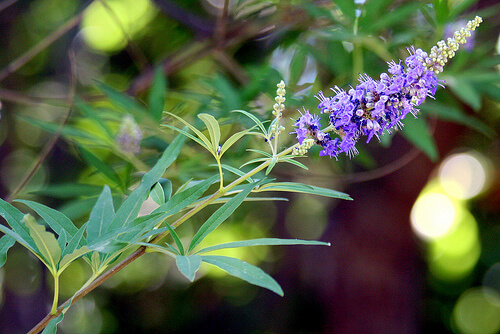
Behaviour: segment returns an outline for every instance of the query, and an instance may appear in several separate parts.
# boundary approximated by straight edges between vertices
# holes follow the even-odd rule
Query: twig
[[[0,4],[0,12],[4,10],[17,2],[19,0],[6,0],[1,3]]]
[[[82,11],[69,20],[62,26],[49,35],[22,55],[13,61],[3,69],[0,73],[0,81],[2,81],[12,73],[16,71],[58,39],[75,27],[80,23],[84,11]]]
[[[75,94],[76,90],[77,78],[77,71],[76,66],[75,55],[73,49],[70,49],[68,53],[70,60],[71,74],[70,81],[70,85],[69,104],[68,111],[60,123],[60,127],[58,132],[54,134],[47,144],[45,145],[38,158],[32,166],[27,174],[19,185],[7,196],[6,201],[10,203],[29,182],[33,177],[39,169],[55,145],[61,134],[62,129],[66,125],[69,120],[70,116],[72,112]]]

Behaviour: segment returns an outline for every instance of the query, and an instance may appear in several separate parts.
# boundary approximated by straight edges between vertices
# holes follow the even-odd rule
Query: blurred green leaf
[[[439,154],[437,150],[436,144],[433,137],[424,117],[415,118],[410,114],[408,114],[404,121],[404,130],[400,132],[404,137],[410,141],[414,146],[418,148],[429,157],[430,160],[434,162],[439,158]]]
[[[355,4],[354,0],[338,0],[334,2],[340,9],[343,15],[344,15],[352,22],[354,22],[355,18]]]
[[[198,244],[202,242],[204,238],[212,232],[235,211],[240,205],[243,201],[254,188],[260,184],[260,182],[247,184],[243,187],[241,192],[236,195],[211,215],[196,233],[192,239],[189,247],[188,252],[192,251]]]
[[[253,246],[274,245],[321,245],[330,246],[330,243],[312,240],[289,239],[269,238],[260,238],[258,239],[247,240],[241,241],[231,242],[212,246],[204,248],[196,252],[195,254],[200,254],[223,249],[245,247]]]
[[[466,114],[461,110],[451,105],[434,101],[431,103],[426,103],[421,105],[420,108],[428,113],[428,114],[436,116],[443,120],[453,121],[453,122],[464,125],[481,133],[490,138],[494,138],[496,135],[495,131],[485,124],[478,119],[473,117]]]
[[[202,255],[202,261],[218,267],[231,275],[244,280],[254,285],[262,287],[270,290],[283,297],[284,292],[276,281],[261,269],[238,259],[224,256],[208,255]]]
[[[195,275],[201,265],[202,261],[202,257],[198,255],[191,255],[187,256],[177,255],[176,258],[176,263],[179,270],[182,274],[192,282],[194,281]]]
[[[155,69],[153,82],[150,90],[149,97],[149,111],[155,120],[156,119],[158,122],[162,119],[165,100],[167,89],[167,85],[166,78],[160,65]]]
[[[463,102],[467,104],[471,107],[477,112],[481,107],[482,102],[480,93],[476,89],[473,83],[464,79],[458,78],[460,77],[455,77],[453,80],[447,81],[447,86],[454,92],[458,99],[462,100]]]
[[[119,188],[123,190],[124,186],[123,182],[116,171],[108,164],[103,161],[86,149],[80,144],[77,148],[79,154],[82,158],[84,160],[91,166],[95,168],[104,175],[107,179],[115,184]]]
[[[418,1],[419,2],[409,2],[398,6],[397,10],[393,10],[385,12],[383,16],[378,18],[370,24],[365,25],[365,30],[371,32],[375,32],[392,26],[397,23],[401,23],[408,19],[412,15],[423,7],[426,3]]]
[[[9,235],[5,235],[0,238],[0,268],[4,265],[7,259],[7,253],[10,248],[15,244],[16,240],[16,239]]]
[[[433,6],[436,19],[437,23],[441,25],[444,25],[447,21],[449,17],[450,13],[449,5],[447,0],[434,0],[433,2]]]
[[[69,183],[57,184],[51,185],[44,189],[38,190],[33,192],[34,194],[39,195],[52,197],[59,198],[70,198],[82,196],[90,196],[98,194],[103,187],[97,185],[91,184],[86,184],[71,182]]]

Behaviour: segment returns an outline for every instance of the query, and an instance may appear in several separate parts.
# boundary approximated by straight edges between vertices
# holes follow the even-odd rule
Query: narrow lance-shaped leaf
[[[106,185],[103,189],[101,193],[90,214],[89,219],[87,226],[87,242],[91,244],[102,235],[104,231],[108,230],[108,225],[114,220],[115,215],[112,196],[110,188]]]
[[[190,135],[189,136],[190,138],[194,140],[211,152],[211,141],[200,131],[195,127],[186,121],[182,118],[172,113],[168,112],[165,113],[175,118],[181,122],[186,126],[192,131],[194,132],[199,139],[196,138]],[[170,126],[169,124],[164,125],[182,133],[186,131]]]
[[[73,252],[78,248],[86,245],[87,240],[86,242],[84,235],[85,230],[86,231],[88,224],[89,223],[85,223],[85,224],[81,226],[77,233],[69,240],[66,246],[62,251],[61,257],[63,257]]]
[[[305,193],[323,196],[327,197],[343,199],[348,200],[353,200],[350,196],[344,193],[329,189],[315,186],[298,183],[292,182],[275,182],[266,184],[255,190],[255,192],[268,191],[283,191],[294,192]]]
[[[241,192],[236,195],[212,214],[196,233],[191,242],[188,251],[192,250],[208,235],[214,230],[234,212],[249,194],[260,182],[258,183],[254,183],[248,184],[243,187]]]
[[[28,227],[24,224],[21,223],[25,215],[9,203],[0,198],[0,215],[5,219],[12,229],[12,231],[15,235],[16,240],[27,247],[32,247],[29,249],[33,250],[36,249],[36,245],[30,235]],[[8,234],[5,230],[2,230],[0,225],[0,230],[5,233]],[[6,229],[9,231],[11,229]]]
[[[196,252],[195,254],[200,254],[223,249],[245,247],[253,246],[276,245],[319,245],[330,246],[330,243],[312,240],[289,239],[271,238],[258,238],[260,239],[255,239],[240,241],[225,243],[212,246],[204,248]]]
[[[8,235],[5,235],[0,238],[0,267],[2,267],[5,263],[7,259],[7,253],[10,248],[14,245],[16,240],[12,237]]]
[[[166,212],[170,214],[174,214],[178,212],[186,207],[195,201],[214,183],[218,181],[218,175],[213,175],[213,176],[195,185],[175,194],[168,202],[162,205],[153,211],[153,213]]]
[[[202,257],[198,255],[192,255],[188,256],[176,255],[176,263],[179,270],[182,274],[192,282],[194,281],[195,275],[197,271],[201,265],[202,261]]]
[[[52,233],[46,231],[45,227],[37,223],[35,219],[31,215],[27,214],[23,217],[23,221],[28,227],[30,231],[30,234],[37,246],[39,253],[44,259],[46,264],[53,274],[57,269],[57,265],[60,259],[61,255],[61,249],[55,237]]]
[[[84,160],[90,165],[97,169],[101,173],[110,181],[114,183],[117,187],[123,187],[123,183],[122,181],[114,169],[107,164],[82,146],[78,146],[78,151],[83,160]]]
[[[64,316],[64,312],[57,317],[51,320],[42,332],[41,334],[56,334],[57,332],[57,325],[63,320]]]
[[[117,211],[114,219],[108,227],[108,229],[113,229],[125,226],[133,220],[137,215],[143,202],[145,201],[153,184],[157,182],[165,171],[177,158],[177,157],[186,138],[182,135],[178,135],[175,139],[169,146],[152,169],[144,175],[139,186],[130,194]]]
[[[219,155],[222,156],[231,146],[245,135],[249,133],[251,129],[247,129],[247,130],[240,131],[236,133],[235,133],[225,141],[221,148]]]
[[[217,152],[219,146],[221,133],[220,134],[220,129],[219,125],[217,121],[212,115],[204,113],[202,113],[197,116],[199,117],[205,124],[209,133],[213,151]]]
[[[166,78],[160,65],[155,69],[153,82],[151,88],[149,95],[149,111],[153,118],[160,122],[163,114],[163,110],[167,88]]]
[[[270,290],[283,297],[284,292],[275,280],[261,269],[238,259],[229,257],[212,255],[202,255],[202,261],[218,267],[231,275],[244,280],[250,283]]]
[[[401,132],[403,136],[411,142],[415,146],[425,153],[430,160],[435,162],[439,156],[434,138],[427,124],[423,118],[418,118],[408,117],[405,120],[405,130]]]
[[[39,203],[33,201],[25,200],[16,200],[16,202],[22,203],[26,205],[35,211],[48,225],[51,228],[59,235],[63,229],[71,238],[76,232],[77,234],[78,229],[70,219],[66,216],[60,212],[56,210]]]

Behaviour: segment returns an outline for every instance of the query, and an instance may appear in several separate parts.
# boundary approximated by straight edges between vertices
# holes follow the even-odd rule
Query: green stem
[[[50,313],[52,315],[56,314],[57,313],[57,309],[59,292],[59,275],[54,275],[54,294],[52,307]]]
[[[64,308],[69,306],[70,303],[74,303],[82,298],[115,274],[146,253],[146,247],[141,246],[124,259],[93,281],[87,285],[78,290],[71,299],[67,300],[54,311],[52,311],[34,327],[27,334],[33,334],[37,333],[47,326],[49,322],[62,312]],[[193,208],[187,213],[172,224],[173,228],[181,224],[205,207],[223,195],[223,193],[219,190],[197,206]],[[230,190],[265,168],[270,164],[270,160],[268,160],[234,181],[224,188],[224,193]],[[292,149],[300,145],[296,144],[276,155],[278,159],[292,152]],[[168,235],[168,231],[159,235],[150,242],[157,243],[167,235]]]

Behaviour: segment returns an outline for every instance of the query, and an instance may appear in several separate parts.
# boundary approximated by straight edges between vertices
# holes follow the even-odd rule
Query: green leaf
[[[172,226],[168,224],[166,224],[167,229],[169,230],[172,237],[178,248],[180,255],[185,255],[185,252],[184,247],[178,235]]]
[[[186,138],[182,135],[178,135],[175,139],[164,152],[158,161],[152,169],[144,175],[139,186],[130,194],[117,211],[115,216],[108,229],[113,229],[128,225],[137,215],[143,203],[147,198],[151,188],[161,177],[165,171],[177,158]]]
[[[188,256],[176,255],[176,263],[179,270],[182,274],[192,282],[194,281],[195,275],[197,271],[200,267],[202,262],[202,257],[198,255],[192,255]]]
[[[334,2],[340,9],[343,15],[350,19],[352,21],[354,21],[355,17],[355,4],[353,0],[338,0]]]
[[[36,212],[48,225],[51,228],[59,235],[64,231],[71,237],[72,237],[78,232],[78,228],[74,224],[69,218],[60,212],[56,210],[39,203],[33,201],[25,200],[16,200],[16,202],[22,203],[26,205]]]
[[[64,256],[61,260],[59,264],[58,273],[62,273],[71,263],[80,257],[92,251],[86,246],[84,246],[80,248],[75,250],[71,253]]]
[[[70,198],[82,196],[92,196],[98,194],[101,190],[101,186],[90,184],[85,184],[72,182],[70,183],[65,183],[61,184],[51,185],[47,188],[35,191],[32,193],[39,195],[52,197],[57,198]]]
[[[31,215],[27,214],[23,217],[23,222],[27,225],[30,231],[30,234],[37,246],[39,253],[43,258],[50,271],[54,274],[57,270],[57,265],[61,257],[61,249],[53,233],[47,232],[44,226],[37,223],[35,219]]]
[[[165,100],[167,89],[167,85],[166,78],[160,65],[155,69],[153,81],[150,91],[149,96],[149,111],[153,118],[159,122],[162,117]]]
[[[407,117],[404,122],[405,126],[401,134],[413,144],[428,156],[430,160],[435,162],[439,157],[436,144],[432,135],[424,118],[423,117],[417,118],[411,117]]]
[[[125,94],[120,92],[109,86],[103,83],[98,82],[97,85],[98,87],[116,106],[121,107],[128,112],[134,113],[134,114],[142,116],[147,115],[146,111],[143,106],[139,104],[131,97]]]
[[[157,182],[152,188],[150,194],[149,194],[152,200],[159,205],[163,205],[164,204],[166,200],[165,195],[163,188],[159,182]]]
[[[192,250],[209,234],[213,231],[235,211],[253,189],[261,183],[254,183],[246,184],[243,188],[241,192],[236,195],[227,202],[211,215],[207,220],[200,228],[194,236],[192,240],[188,249],[188,253]]]
[[[94,140],[94,138],[88,133],[70,126],[66,126],[62,128],[57,124],[46,122],[30,117],[19,114],[16,116],[28,123],[38,127],[48,132],[56,133],[60,132],[65,138],[70,139],[79,138],[89,140]]]
[[[447,0],[434,0],[433,2],[433,6],[436,18],[436,20],[440,25],[444,25],[447,21],[449,17],[450,11],[449,7],[448,2]]]
[[[156,213],[167,212],[170,214],[174,214],[178,212],[186,207],[195,201],[214,183],[218,181],[218,175],[215,175],[195,185],[175,194],[168,202],[162,205],[156,209],[151,213],[155,214]]]
[[[270,290],[283,297],[284,292],[276,281],[269,275],[259,268],[238,259],[224,256],[206,255],[202,256],[202,261],[218,267],[231,275],[244,280],[250,283]]]
[[[202,113],[197,116],[205,123],[205,125],[209,133],[212,146],[211,145],[213,152],[217,152],[219,147],[221,134],[219,125],[217,121],[212,115],[204,113]]]
[[[294,159],[293,157],[289,158],[282,158],[281,161],[282,162],[290,163],[291,164],[299,167],[303,169],[308,170],[308,167],[303,164],[302,163],[295,160]]]
[[[217,151],[213,151],[212,148],[211,141],[200,131],[195,127],[180,117],[172,113],[168,112],[166,112],[166,114],[170,115],[178,120],[186,126],[192,131],[195,133],[198,138],[192,137],[194,136],[189,135],[190,138],[194,140],[199,144],[210,152],[215,155]],[[176,128],[167,124],[163,126],[166,126],[184,134],[186,133],[186,131]]]
[[[369,22],[364,27],[366,31],[374,32],[379,30],[388,28],[397,23],[403,22],[407,20],[412,15],[419,11],[426,4],[423,2],[409,2],[405,4],[401,5],[396,9],[391,11],[385,11],[382,16],[378,17],[375,21]]]
[[[8,235],[5,235],[0,238],[0,268],[4,265],[7,259],[7,253],[10,248],[14,245],[16,240],[12,236]]]
[[[347,200],[353,200],[350,196],[344,193],[329,189],[315,186],[292,182],[272,182],[264,185],[254,190],[255,192],[268,191],[281,191],[294,192],[305,193],[323,196],[327,197],[336,198]]]
[[[261,130],[263,134],[267,136],[267,131],[263,123],[257,117],[246,111],[242,110],[234,110],[231,112],[236,112],[241,113],[250,118]]]
[[[78,231],[68,242],[65,248],[63,248],[61,257],[63,257],[75,251],[78,247],[83,247],[86,243],[86,241],[84,237],[84,233],[87,229],[87,227],[88,223],[86,223],[80,227]]]
[[[5,219],[12,229],[12,231],[9,229],[6,230],[13,232],[15,236],[16,240],[17,240],[26,247],[32,250],[36,249],[36,245],[34,241],[31,237],[28,227],[21,223],[25,215],[9,203],[0,198],[0,215]],[[1,229],[2,225],[0,223],[0,230],[5,233],[10,234]]]
[[[276,245],[319,245],[330,246],[330,243],[312,240],[289,239],[269,238],[258,238],[260,239],[255,239],[240,241],[225,243],[212,246],[204,248],[196,252],[195,254],[200,254],[223,249],[245,247],[253,246]]]
[[[50,321],[42,332],[41,334],[56,334],[57,332],[57,325],[62,321],[64,317],[64,313],[62,313],[57,317],[55,318]]]
[[[9,236],[17,241],[22,245],[35,254],[37,254],[37,247],[35,243],[32,238],[28,235],[28,236],[33,244],[33,246],[18,234],[12,230],[2,224],[0,224],[0,231]]]
[[[108,164],[101,160],[96,156],[82,146],[80,144],[77,148],[77,150],[82,159],[90,165],[97,169],[100,172],[109,180],[115,184],[118,188],[123,188],[123,183],[122,181],[114,169]]]
[[[86,228],[87,232],[87,242],[92,245],[106,230],[107,232],[109,226],[114,219],[115,215],[112,196],[110,188],[106,184],[101,193],[90,214],[88,223]]]
[[[454,92],[458,99],[459,99],[471,107],[476,111],[480,110],[482,102],[481,95],[479,91],[477,91],[476,87],[473,82],[464,79],[454,78],[447,81],[447,86],[451,88]]]
[[[270,159],[270,163],[266,170],[265,174],[268,175],[274,167],[278,161],[278,159],[274,157]]]
[[[226,170],[240,177],[245,175],[246,173],[238,169],[231,166],[225,164],[221,164],[222,169],[225,170]],[[251,183],[256,182],[253,180],[254,179],[250,177],[246,180]],[[211,165],[209,166],[218,166],[215,164]]]
[[[452,121],[459,124],[462,124],[481,133],[490,138],[494,138],[496,135],[495,131],[490,127],[479,120],[466,114],[460,109],[453,106],[433,101],[435,102],[430,103],[426,103],[420,106],[421,109],[444,120]]]
[[[172,184],[170,180],[165,178],[160,178],[159,183],[162,186],[165,199],[165,201],[167,201],[171,198],[172,192]]]
[[[251,129],[247,129],[247,130],[240,131],[235,133],[225,141],[221,148],[219,155],[220,156],[221,156],[236,142],[251,131]]]

